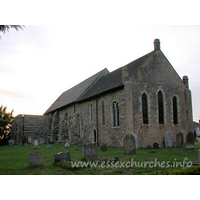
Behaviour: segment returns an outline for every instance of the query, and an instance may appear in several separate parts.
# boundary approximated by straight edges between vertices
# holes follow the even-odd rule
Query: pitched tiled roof
[[[103,70],[94,75],[82,82],[70,89],[62,93],[58,99],[52,104],[44,114],[48,114],[62,107],[70,104],[74,102],[85,92],[89,89],[89,87],[97,81],[99,80],[99,78],[109,73],[110,72],[106,69]]]
[[[72,103],[85,100],[92,97],[106,92],[123,86],[122,79],[122,68],[124,67],[122,67],[110,73],[107,69],[105,69],[96,74],[70,89],[61,94],[61,95],[50,107],[44,114],[48,114],[58,109],[68,105]],[[155,52],[153,51],[141,57],[126,65],[124,66],[128,67],[130,77],[131,76],[147,61],[146,60]]]
[[[89,89],[79,100],[80,101],[82,101],[97,95],[101,94],[110,90],[116,88],[123,86],[122,79],[122,67],[104,76]],[[143,63],[145,63],[148,58],[152,55],[154,51],[153,51],[148,54],[147,54],[142,57],[124,66],[127,66],[129,71],[130,76],[131,76],[141,67]]]

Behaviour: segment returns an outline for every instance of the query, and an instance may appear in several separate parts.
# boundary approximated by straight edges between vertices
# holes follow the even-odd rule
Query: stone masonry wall
[[[125,112],[124,91],[125,90],[121,89],[110,93],[90,100],[78,103],[71,105],[58,111],[58,116],[59,120],[58,127],[58,140],[61,141],[69,140],[71,144],[77,143],[80,137],[85,144],[94,144],[96,138],[96,143],[100,145],[105,144],[109,146],[123,146],[123,140],[125,136],[125,122],[124,118]],[[113,127],[112,114],[112,102],[116,100],[119,104],[119,108],[120,126],[118,127]],[[105,121],[105,125],[103,125],[102,120],[102,100],[104,101]],[[91,111],[91,106],[92,108],[92,114]]]
[[[47,142],[50,132],[51,116],[45,116],[27,115],[18,115],[14,120],[12,125],[11,138],[15,140],[17,143],[21,143],[22,139],[22,135],[27,136],[28,143],[33,142],[34,139],[38,139],[40,143]]]
[[[191,131],[191,127],[188,127],[188,120],[192,121],[191,120],[191,106],[187,106],[186,101],[186,91],[189,91],[185,86],[177,74],[176,74],[166,58],[163,55],[160,51],[156,51],[157,57],[151,57],[145,64],[145,66],[142,66],[133,77],[133,103],[134,117],[133,119],[134,133],[138,135],[138,139],[139,147],[147,147],[147,145],[153,146],[153,143],[158,143],[160,147],[163,147],[163,139],[167,131],[171,131],[173,133],[173,137],[174,143],[176,140],[176,133],[182,132],[184,136],[184,143],[186,143],[186,134]],[[164,124],[159,124],[158,117],[158,98],[157,94],[159,91],[163,91],[164,105]],[[142,99],[141,97],[144,92],[147,95],[148,99],[149,124],[143,124],[142,109]],[[178,106],[178,124],[174,125],[173,122],[173,104],[172,100],[173,96],[177,96]],[[187,110],[189,110],[189,117],[188,118],[186,114]]]

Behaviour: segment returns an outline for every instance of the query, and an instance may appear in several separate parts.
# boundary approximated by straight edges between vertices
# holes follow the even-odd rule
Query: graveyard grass
[[[0,174],[3,175],[76,175],[85,175],[89,174],[94,175],[103,175],[122,174],[126,175],[137,174],[200,174],[200,167],[182,168],[180,166],[176,168],[172,167],[168,168],[154,167],[135,167],[135,166],[128,168],[116,168],[106,167],[102,168],[98,167],[88,167],[80,168],[82,167],[73,168],[69,162],[65,161],[66,162],[56,163],[54,161],[54,153],[64,152],[69,151],[70,155],[72,161],[83,161],[82,149],[75,150],[77,145],[73,145],[69,148],[65,148],[64,145],[56,144],[51,144],[51,149],[47,149],[47,144],[40,144],[41,149],[33,149],[33,144],[29,144],[28,147],[18,145],[12,146],[0,146]],[[164,162],[170,161],[171,165],[175,161],[183,163],[184,158],[188,158],[188,161],[192,161],[192,163],[198,163],[198,151],[200,148],[200,143],[195,142],[195,148],[190,150],[185,150],[185,147],[173,148],[145,149],[141,148],[136,151],[136,154],[132,155],[123,155],[123,148],[117,147],[107,147],[107,152],[101,152],[99,146],[97,147],[98,159],[100,160],[104,159],[105,160],[110,161],[114,160],[115,156],[119,156],[119,161],[130,161],[130,163],[132,158],[135,162],[153,161],[154,163],[156,157],[159,162],[166,161]],[[42,152],[43,156],[43,167],[31,168],[29,166],[29,152]]]

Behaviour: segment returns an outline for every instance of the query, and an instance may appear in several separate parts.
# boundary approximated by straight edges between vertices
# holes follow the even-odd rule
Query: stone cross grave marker
[[[126,155],[131,154],[135,154],[136,152],[135,138],[134,137],[132,134],[127,134],[124,139],[124,154]]]

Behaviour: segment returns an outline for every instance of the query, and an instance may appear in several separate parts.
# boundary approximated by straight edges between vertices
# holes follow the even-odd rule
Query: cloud
[[[12,98],[29,99],[27,98],[30,98],[20,93],[15,92],[11,91],[7,91],[7,90],[0,89],[0,95],[1,95]]]
[[[15,71],[9,67],[6,66],[1,64],[0,67],[0,72],[7,73],[15,73]]]

